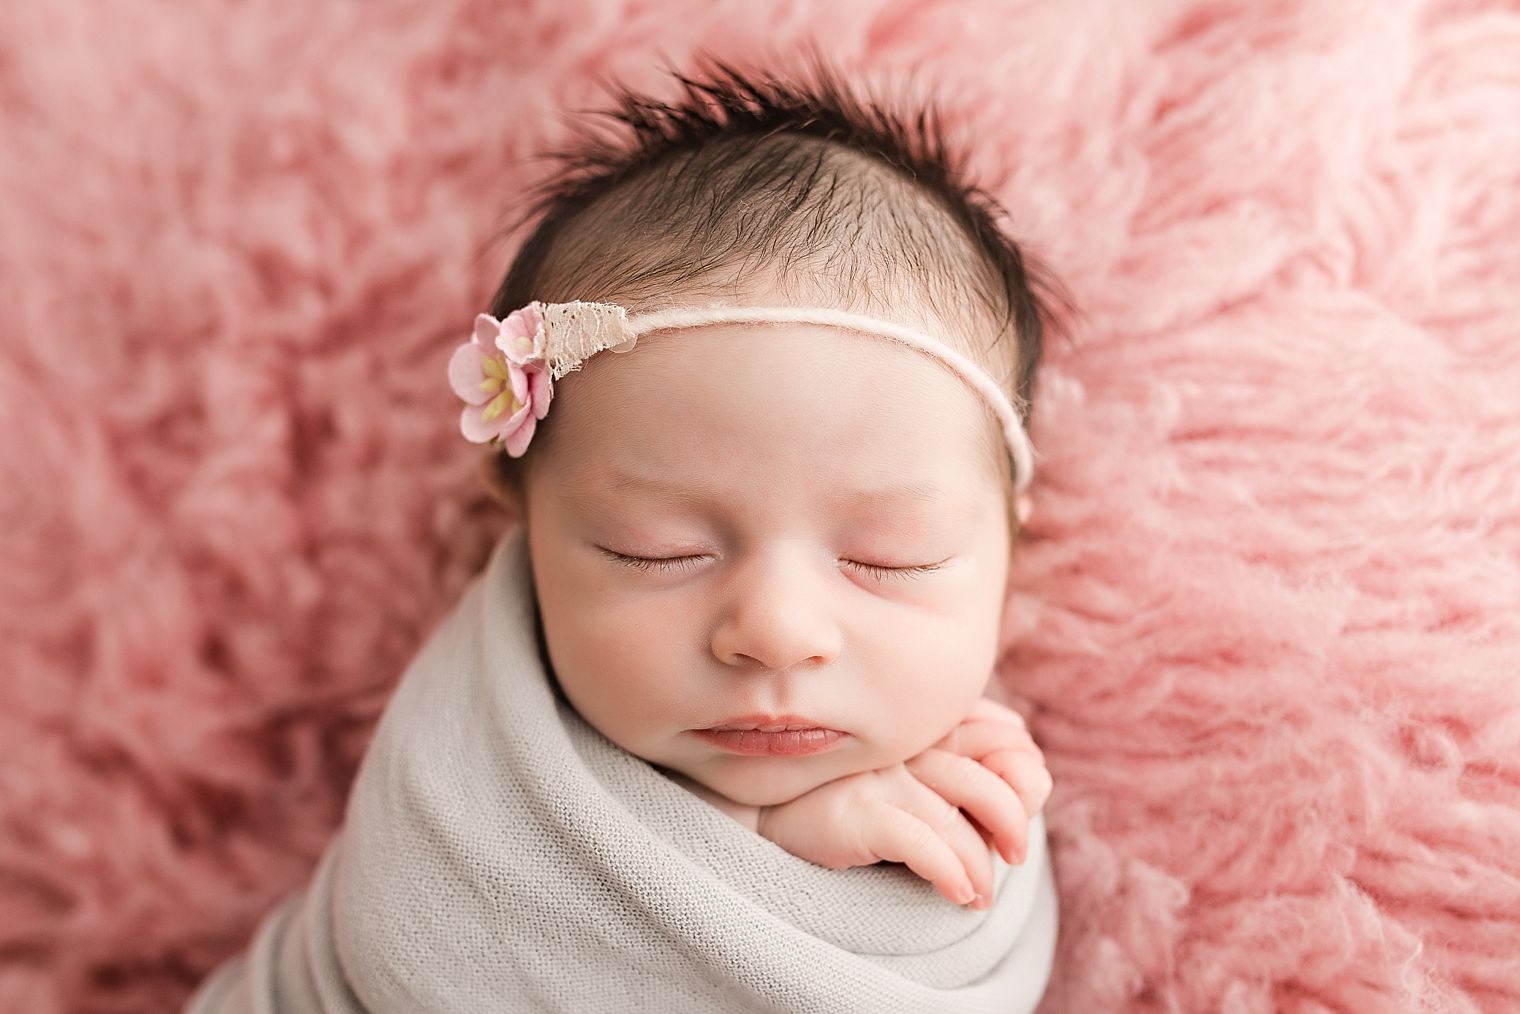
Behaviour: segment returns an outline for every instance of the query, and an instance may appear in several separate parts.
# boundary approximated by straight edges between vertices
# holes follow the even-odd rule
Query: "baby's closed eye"
[[[943,568],[950,558],[946,558],[932,563],[906,564],[875,563],[852,559],[840,559],[837,564],[879,580],[905,580],[935,572]],[[688,571],[696,568],[710,557],[706,554],[694,554],[666,557],[649,557],[619,552],[605,547],[599,547],[607,556],[617,562],[639,571]]]

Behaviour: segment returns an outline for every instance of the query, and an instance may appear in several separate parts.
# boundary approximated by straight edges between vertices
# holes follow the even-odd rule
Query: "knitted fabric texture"
[[[1042,816],[1031,821],[1027,862],[1011,868],[993,853],[997,882],[993,907],[981,912],[953,905],[907,868],[893,863],[833,871],[799,859],[752,832],[596,732],[559,695],[540,658],[530,578],[521,528],[500,539],[488,564],[414,659],[382,718],[350,797],[346,824],[324,854],[311,884],[267,916],[250,949],[213,972],[189,1002],[189,1014],[404,1012],[544,1011],[583,1014],[795,1012],[799,1014],[1008,1014],[1034,1010],[1051,972],[1057,932],[1055,885]]]

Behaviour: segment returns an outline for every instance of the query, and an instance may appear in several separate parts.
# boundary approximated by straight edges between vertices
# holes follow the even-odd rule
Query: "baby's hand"
[[[1028,817],[1039,811],[1052,786],[1041,755],[1017,713],[989,701],[981,701],[958,727],[932,747],[904,763],[835,780],[785,804],[760,809],[757,831],[793,854],[828,868],[839,869],[885,861],[902,862],[956,904],[980,899],[974,907],[990,906],[993,872],[986,838],[995,838],[1005,859],[1011,863],[1024,861]]]
[[[1003,783],[979,764],[942,751],[927,751],[941,758],[924,763],[925,754],[906,763],[836,779],[784,804],[764,807],[759,812],[757,832],[793,854],[833,870],[887,861],[902,862],[933,885],[948,899],[960,905],[990,892],[992,869],[986,845],[958,808],[922,782],[909,765],[941,771],[936,781],[951,781],[949,768],[965,765],[954,780],[969,789],[958,794],[961,799],[990,796],[988,782]],[[972,766],[984,777],[965,776]]]
[[[1004,858],[1011,863],[1022,862],[1027,854],[1027,823],[1043,809],[1053,787],[1053,780],[1045,764],[1043,752],[1033,741],[1022,714],[983,697],[975,703],[966,718],[931,748],[950,752],[976,761],[1002,778],[1017,795],[1025,817],[1015,835],[1006,835],[1007,825],[992,828]],[[982,828],[984,840],[990,834]]]

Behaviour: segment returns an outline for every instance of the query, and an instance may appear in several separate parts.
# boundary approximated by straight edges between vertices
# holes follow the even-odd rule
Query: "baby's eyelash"
[[[658,570],[684,570],[696,565],[692,562],[702,558],[698,556],[691,556],[668,558],[646,558],[627,555],[603,548],[602,552],[615,560],[640,571]]]
[[[626,555],[603,547],[601,551],[614,560],[640,571],[660,570],[677,571],[690,569],[702,556],[689,556],[666,558],[648,558]],[[899,580],[909,579],[941,569],[942,563],[901,567],[889,567],[845,560],[847,565],[878,579]]]
[[[943,564],[934,564],[903,567],[887,567],[862,563],[855,561],[845,561],[850,565],[875,577],[886,579],[910,579],[928,573],[939,570]]]

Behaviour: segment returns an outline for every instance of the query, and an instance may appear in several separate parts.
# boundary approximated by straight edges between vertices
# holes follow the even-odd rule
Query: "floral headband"
[[[498,320],[485,312],[477,315],[472,340],[456,348],[447,366],[451,388],[465,403],[459,426],[466,439],[478,443],[504,443],[510,457],[522,456],[552,401],[553,383],[601,351],[620,353],[631,351],[640,335],[659,330],[722,323],[811,323],[837,326],[881,337],[912,347],[942,362],[980,394],[999,419],[1014,464],[1014,491],[1022,493],[1033,479],[1034,451],[1011,401],[979,365],[934,337],[886,321],[834,309],[786,307],[734,307],[676,308],[629,317],[624,307],[611,303],[583,302],[548,303],[533,301]],[[1019,510],[1027,517],[1027,497]]]

